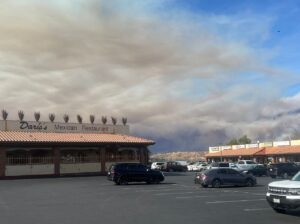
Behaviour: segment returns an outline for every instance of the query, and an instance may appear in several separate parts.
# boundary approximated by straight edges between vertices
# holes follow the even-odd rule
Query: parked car
[[[180,160],[182,161],[174,161],[176,162],[183,166],[188,166],[188,162],[186,161]]]
[[[237,165],[240,171],[241,170],[248,170],[253,168],[258,165],[258,164],[251,160],[239,160],[237,163]]]
[[[207,163],[205,162],[195,162],[187,166],[189,172],[190,171],[201,171],[205,169],[206,169],[207,165]]]
[[[280,213],[285,212],[288,210],[299,209],[300,207],[300,172],[298,172],[291,180],[287,180],[271,182],[268,186],[268,190],[266,194],[266,200],[275,211]]]
[[[214,162],[210,164],[207,168],[207,169],[211,169],[226,168],[230,168],[230,163],[226,162]]]
[[[229,163],[229,168],[230,168],[240,171],[239,167],[234,163]]]
[[[269,167],[268,171],[270,176],[273,178],[281,177],[282,178],[287,179],[287,178],[295,175],[300,169],[300,167],[293,163],[279,163],[275,164],[270,164]]]
[[[170,162],[166,162],[162,165],[161,170],[163,171],[172,172],[177,171],[182,172],[186,172],[187,170],[187,166],[183,165],[182,166],[179,162],[173,161],[168,161]]]
[[[149,184],[152,183],[159,183],[163,181],[164,180],[164,176],[162,172],[155,170],[148,169],[147,167],[142,164],[136,163],[116,163],[118,164],[113,164],[110,168],[107,175],[108,180],[113,181],[118,185],[123,184],[128,184],[128,182],[145,182]]]
[[[151,169],[156,170],[161,170],[161,168],[164,164],[164,162],[153,162],[151,165]]]
[[[195,177],[195,183],[201,184],[204,187],[213,186],[211,187],[217,188],[230,185],[231,186],[245,186],[252,187],[256,185],[256,178],[252,175],[246,174],[230,168],[220,168],[218,169],[212,169],[204,171],[200,173],[197,173]]]
[[[255,176],[268,176],[268,170],[266,166],[262,165],[258,165],[245,171],[243,172],[254,175]]]

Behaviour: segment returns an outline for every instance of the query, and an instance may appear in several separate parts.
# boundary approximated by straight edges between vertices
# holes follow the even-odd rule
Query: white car
[[[156,170],[161,170],[161,169],[164,164],[164,162],[153,162],[151,165],[151,169]]]
[[[268,191],[266,195],[266,198],[271,207],[276,211],[281,213],[287,211],[287,210],[300,209],[300,172],[298,172],[291,180],[287,180],[271,182],[268,186]]]
[[[238,164],[236,164],[239,170],[248,170],[257,166],[258,164],[251,160],[241,160],[236,163]]]
[[[206,169],[207,165],[208,164],[203,162],[199,162],[195,164],[194,164],[192,168],[193,171],[201,171],[205,169]]]

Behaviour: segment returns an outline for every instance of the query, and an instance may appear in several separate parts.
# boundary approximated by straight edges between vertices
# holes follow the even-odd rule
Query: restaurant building
[[[224,146],[209,147],[209,153],[205,155],[207,161],[213,161],[236,162],[239,160],[253,160],[259,163],[265,164],[271,162],[271,163],[288,162],[300,162],[300,140],[293,140],[289,141],[280,141],[260,143],[256,144]]]
[[[0,120],[0,179],[15,177],[36,176],[53,176],[76,175],[96,175],[105,174],[112,163],[121,162],[140,162],[147,165],[149,158],[149,146],[156,143],[153,141],[138,137],[130,136],[128,125],[98,124],[90,124],[47,122],[23,121]]]

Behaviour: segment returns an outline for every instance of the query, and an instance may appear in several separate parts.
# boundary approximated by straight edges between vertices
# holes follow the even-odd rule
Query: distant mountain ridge
[[[152,154],[150,157],[151,161],[176,161],[181,160],[190,162],[197,161],[204,161],[205,159],[204,155],[209,152],[199,151],[197,152],[176,152],[158,153]]]

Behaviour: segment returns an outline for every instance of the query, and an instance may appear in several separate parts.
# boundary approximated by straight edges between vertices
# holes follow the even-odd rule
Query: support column
[[[148,163],[147,158],[147,154],[146,156],[147,152],[147,148],[145,147],[141,147],[139,148],[140,152],[140,162],[145,165],[147,165],[147,161]]]
[[[60,160],[61,156],[60,153],[60,149],[58,147],[54,147],[53,150],[54,167],[54,172],[55,176],[60,176]]]
[[[0,178],[3,177],[5,177],[6,161],[6,149],[2,147],[0,149]]]
[[[100,150],[100,154],[101,168],[101,173],[105,173],[106,172],[105,168],[107,167],[105,166],[106,160],[106,151],[104,147],[102,147],[98,150]]]

